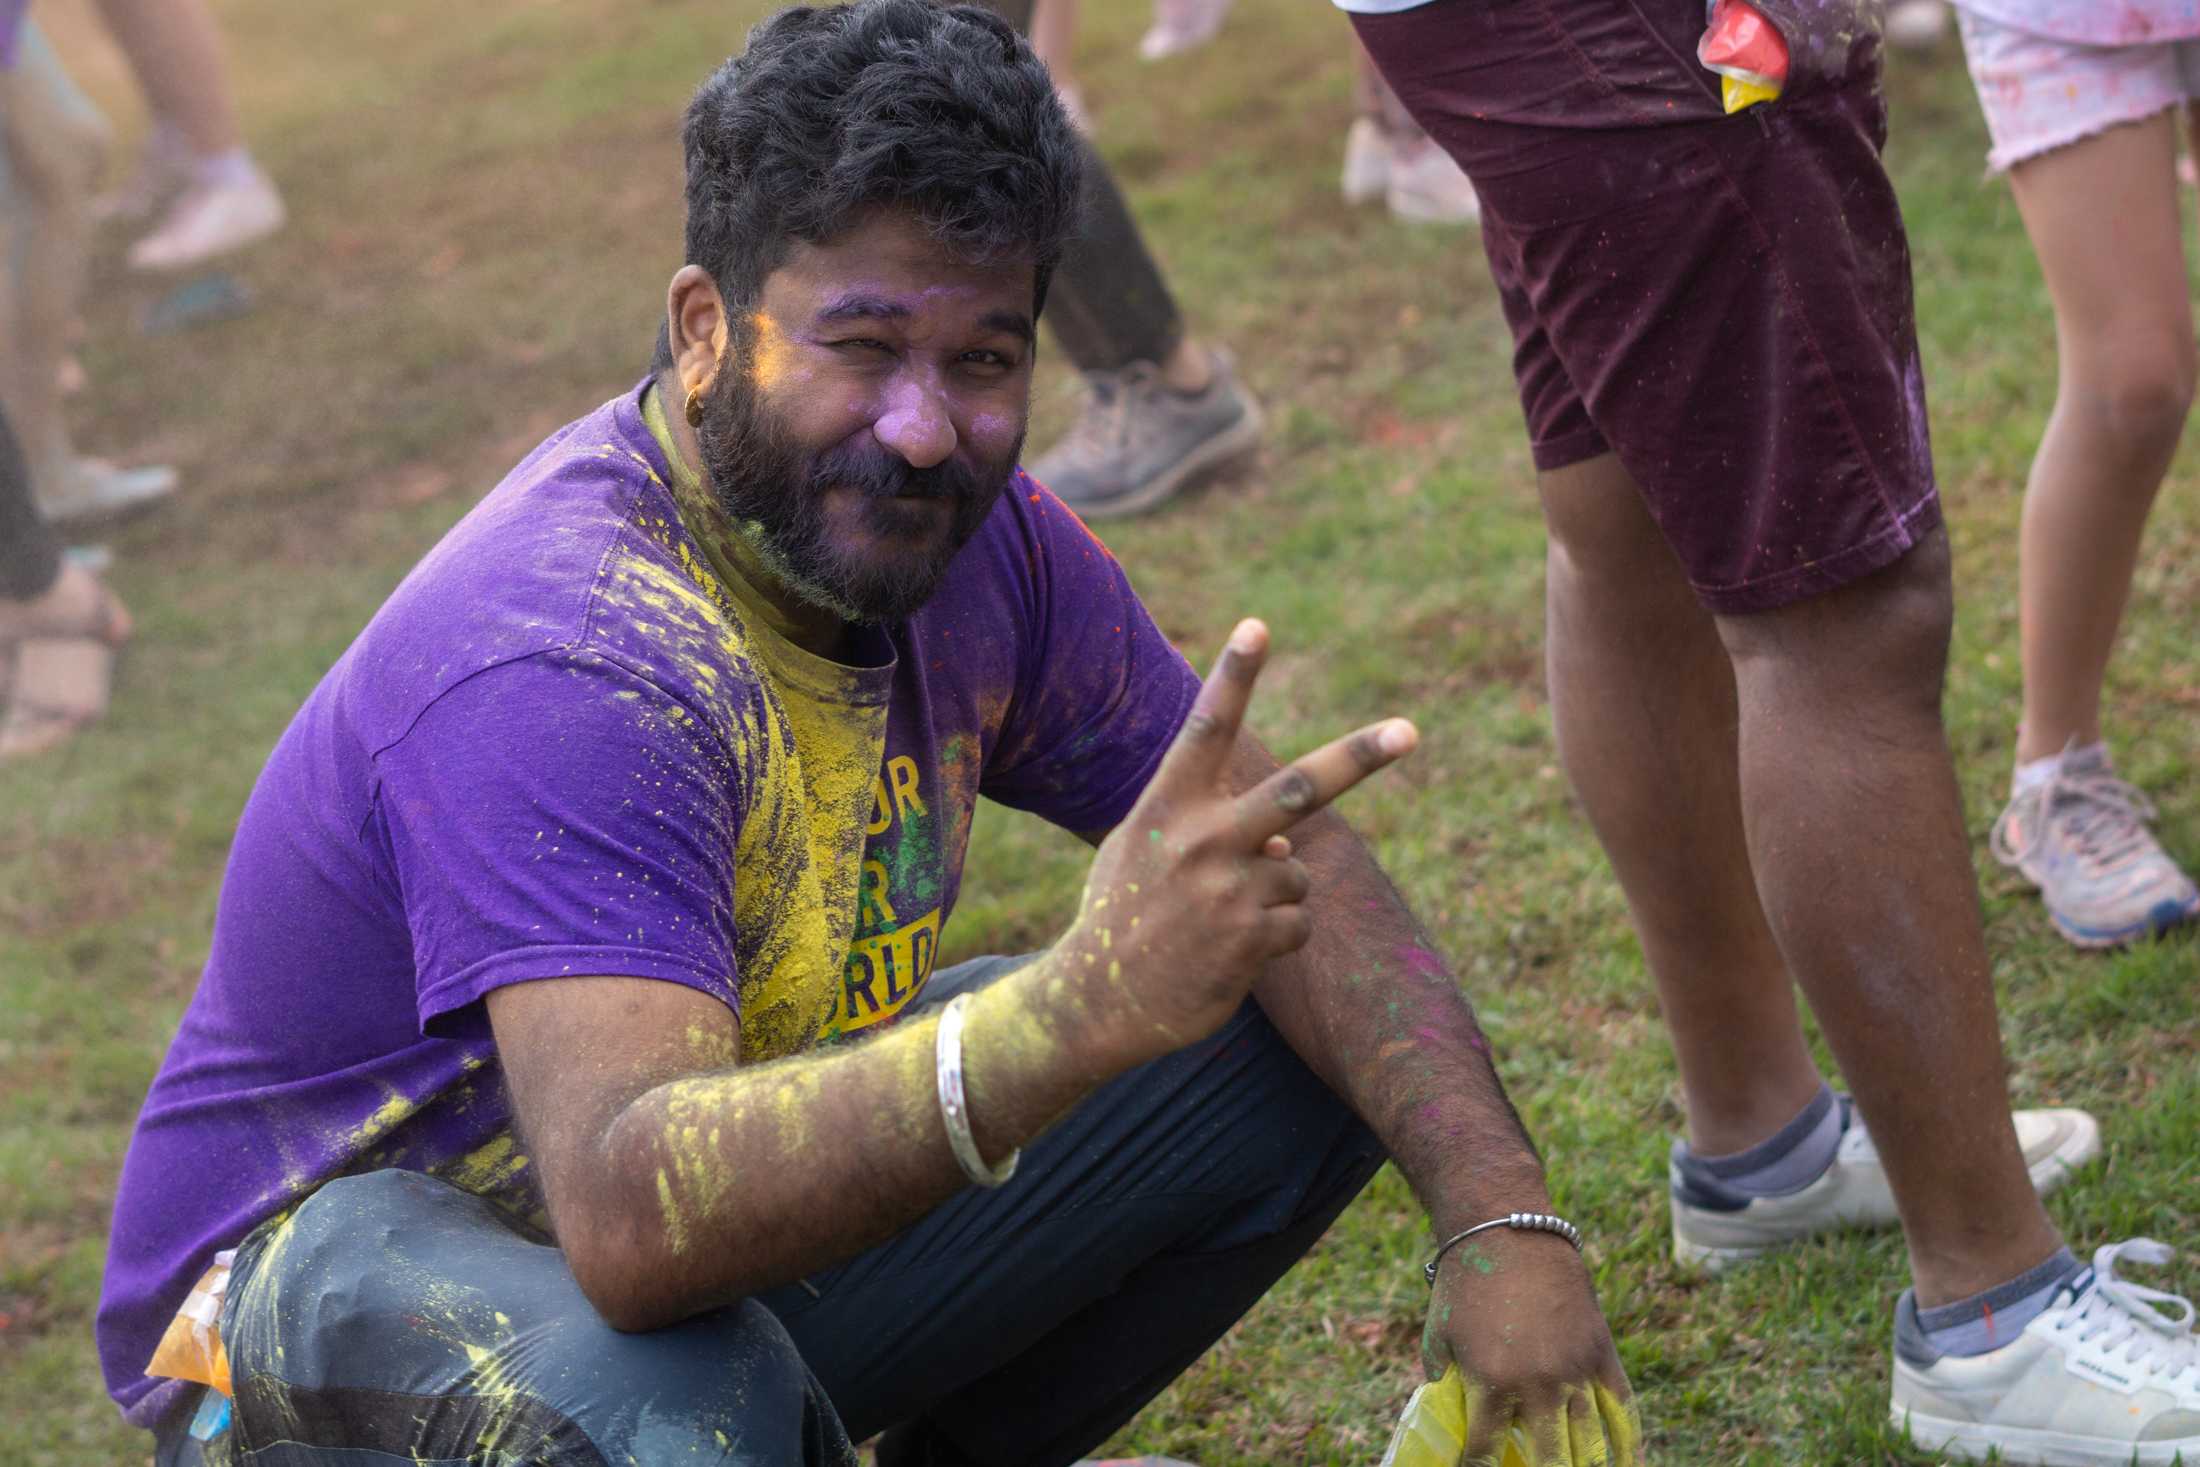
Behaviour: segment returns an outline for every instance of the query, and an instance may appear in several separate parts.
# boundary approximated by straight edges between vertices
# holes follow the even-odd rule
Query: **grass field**
[[[259,303],[247,319],[150,339],[133,322],[150,297],[105,242],[85,359],[97,388],[77,411],[86,447],[181,464],[188,486],[173,505],[103,532],[140,625],[110,720],[66,752],[0,776],[0,1463],[68,1467],[144,1460],[103,1397],[89,1337],[112,1183],[132,1117],[203,960],[226,843],[253,776],[293,709],[416,557],[548,429],[598,403],[639,373],[678,251],[677,109],[708,65],[734,47],[760,0],[540,0],[473,7],[405,0],[356,7],[222,0],[249,131],[291,200],[293,227],[239,264]],[[1557,772],[1540,665],[1541,537],[1502,325],[1474,239],[1342,210],[1334,186],[1352,74],[1343,19],[1318,0],[1244,0],[1219,46],[1149,69],[1134,57],[1144,6],[1089,6],[1083,69],[1104,142],[1198,331],[1234,345],[1274,424],[1254,471],[1107,537],[1171,635],[1203,657],[1240,613],[1268,617],[1280,648],[1255,717],[1287,749],[1378,712],[1417,718],[1426,747],[1349,807],[1448,951],[1492,1033],[1507,1081],[1548,1154],[1559,1205],[1578,1221],[1664,1463],[1926,1464],[1884,1426],[1886,1346],[1904,1255],[1894,1236],[1840,1238],[1714,1284],[1677,1273],[1667,1256],[1662,1156],[1681,1119],[1669,1050],[1614,885]],[[2081,1248],[2133,1234],[2200,1240],[2200,944],[2190,939],[2105,958],[2073,955],[1983,849],[2009,760],[2017,682],[2014,536],[2022,479],[2054,390],[2052,322],[2005,187],[1981,177],[1984,135],[1954,51],[1896,66],[1891,160],[1911,221],[1938,461],[1958,551],[1960,619],[1947,705],[1980,866],[2016,1099],[2093,1107],[2105,1120],[2107,1156],[2052,1204]],[[1386,1173],[1301,1269],[1115,1443],[1207,1464],[1370,1464],[1416,1375],[1424,1228],[1401,1183]],[[2124,772],[2166,797],[2166,843],[2200,862],[2200,486],[2181,464],[2157,513],[2110,691]],[[981,817],[951,955],[1042,944],[1067,914],[1082,848],[1001,811]],[[81,0],[40,5],[88,84],[130,129],[138,113]],[[1034,443],[1065,421],[1064,370],[1047,364]]]

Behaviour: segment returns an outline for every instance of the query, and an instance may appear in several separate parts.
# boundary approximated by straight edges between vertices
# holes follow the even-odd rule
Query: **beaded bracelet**
[[[1442,1259],[1453,1246],[1478,1233],[1500,1227],[1514,1229],[1549,1232],[1562,1236],[1580,1252],[1583,1246],[1580,1232],[1572,1223],[1554,1215],[1516,1212],[1471,1227],[1445,1240],[1424,1269],[1425,1279],[1432,1288]]]

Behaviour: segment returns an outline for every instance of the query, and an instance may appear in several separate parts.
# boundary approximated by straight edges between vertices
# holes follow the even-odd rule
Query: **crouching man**
[[[1240,623],[1204,686],[1162,637],[1103,547],[1018,468],[1037,315],[1077,201],[1076,149],[1043,70],[1009,28],[981,10],[867,0],[780,14],[704,86],[685,117],[688,264],[672,279],[657,367],[642,384],[547,439],[420,564],[315,691],[270,758],[237,831],[207,971],[143,1110],[122,1180],[98,1333],[110,1389],[161,1461],[374,1461],[852,1463],[851,1442],[881,1432],[880,1463],[1068,1464],[1128,1420],[1274,1284],[1390,1155],[1415,1185],[1439,1237],[1551,1203],[1466,1004],[1360,843],[1325,806],[1415,743],[1406,722],[1376,722],[1279,770],[1242,726],[1267,633]],[[1628,1390],[1576,1248],[1559,1232],[1501,1225],[1441,1261],[1430,1306],[1429,1363],[1457,1362],[1477,1399],[1480,1449],[1518,1423],[1554,1462],[1633,1460]],[[1099,847],[1076,921],[1040,954],[931,971],[980,794],[1083,833]]]

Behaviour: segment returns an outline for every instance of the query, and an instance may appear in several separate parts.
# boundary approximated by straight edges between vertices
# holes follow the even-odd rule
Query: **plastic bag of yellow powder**
[[[228,1287],[235,1250],[225,1250],[217,1254],[214,1263],[200,1279],[166,1329],[145,1374],[206,1384],[225,1398],[233,1394],[229,1362],[217,1329],[221,1305]]]
[[[1437,1380],[1419,1386],[1411,1397],[1379,1467],[1460,1467],[1468,1430],[1467,1409],[1461,1376],[1455,1364]],[[1529,1456],[1516,1428],[1507,1438],[1497,1467],[1531,1467]]]

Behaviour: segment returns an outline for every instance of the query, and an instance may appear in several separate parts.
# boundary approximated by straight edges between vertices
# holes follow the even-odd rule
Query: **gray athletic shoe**
[[[1204,391],[1188,395],[1166,387],[1153,364],[1139,361],[1119,371],[1087,373],[1089,396],[1077,421],[1058,443],[1028,465],[1029,472],[1083,517],[1104,518],[1134,514],[1161,504],[1199,476],[1255,449],[1263,426],[1259,406],[1237,377],[1228,354],[1213,351],[1213,379]]]

